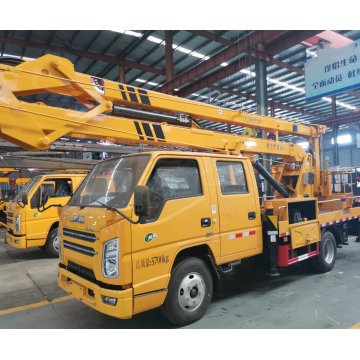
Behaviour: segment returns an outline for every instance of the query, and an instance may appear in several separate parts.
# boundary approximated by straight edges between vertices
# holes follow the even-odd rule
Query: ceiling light
[[[228,63],[224,62],[219,65],[226,67],[224,66],[228,66]]]
[[[163,42],[165,46],[165,41],[161,39],[151,36],[150,35],[147,39],[150,41],[157,43],[161,43]]]
[[[193,52],[191,55],[195,57],[202,58],[206,57],[204,56],[206,55],[199,54],[201,53]]]
[[[184,53],[189,54],[191,53],[191,50],[185,48],[180,46],[178,48],[177,46],[173,44],[173,48],[179,51]],[[191,55],[193,55],[192,53]]]
[[[136,32],[128,30],[127,29],[124,33],[128,35],[131,35],[136,37],[140,37],[144,34]]]

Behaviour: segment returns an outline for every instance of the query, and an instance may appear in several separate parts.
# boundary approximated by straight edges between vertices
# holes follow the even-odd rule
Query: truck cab
[[[35,176],[27,183],[23,187],[13,200],[8,206],[7,217],[7,224],[8,230],[6,234],[6,240],[8,244],[16,248],[23,249],[39,247],[47,251],[50,256],[57,257],[58,253],[57,235],[59,220],[58,207],[53,205],[63,206],[66,204],[85,176],[84,174],[64,173],[57,174],[52,172],[51,174]],[[48,199],[45,208],[43,202],[45,198]],[[27,203],[22,202],[24,198],[28,199]]]
[[[263,246],[259,196],[253,169],[249,157],[183,152],[168,152],[164,151],[125,156],[104,161],[95,166],[68,203],[62,210],[59,229],[60,249],[59,286],[90,306],[106,314],[123,319],[144,311],[161,306],[168,318],[177,323],[188,323],[195,320],[211,300],[213,289],[211,264],[219,265],[260,254]],[[138,185],[145,185],[149,192],[149,208],[146,216],[139,218],[134,205]],[[186,318],[175,318],[167,309],[174,296]],[[188,259],[184,266],[189,268],[177,276],[174,273],[183,259]],[[174,295],[173,286],[180,286]],[[181,283],[170,283],[174,278]]]

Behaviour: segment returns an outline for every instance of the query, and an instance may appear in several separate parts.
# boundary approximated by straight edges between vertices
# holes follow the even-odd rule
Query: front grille
[[[72,262],[73,261],[68,261],[68,263],[67,270],[68,270],[74,273],[79,273],[93,279],[95,279],[95,275],[93,271],[93,270],[87,268]]]
[[[7,213],[7,216],[13,218],[14,216],[14,214],[12,213]]]
[[[99,253],[95,252],[93,248],[77,244],[64,240],[64,242],[63,240],[64,248],[89,256],[93,257],[93,256],[98,254]]]
[[[124,289],[122,285],[115,285],[102,282],[90,277],[88,279],[87,276],[83,274],[82,277],[88,280],[102,288],[105,289],[119,291],[125,290]],[[70,269],[63,264],[61,262],[59,265],[60,268],[64,268],[69,271],[79,276],[80,276],[80,271],[78,274],[76,270],[68,270]],[[79,266],[80,265],[75,264],[75,266]],[[85,268],[87,270],[91,270],[89,269]],[[70,278],[67,279],[71,280]],[[89,294],[90,296],[92,295],[90,294]]]
[[[15,222],[13,220],[8,218],[7,221],[8,223],[12,224]]]
[[[67,237],[73,238],[93,243],[98,239],[95,235],[95,234],[85,232],[71,229],[65,228],[63,228],[63,235]]]

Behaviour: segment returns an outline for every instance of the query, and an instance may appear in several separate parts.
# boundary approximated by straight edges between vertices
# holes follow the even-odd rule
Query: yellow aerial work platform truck
[[[96,161],[75,161],[68,159],[35,158],[25,156],[16,158],[19,167],[15,169],[0,168],[0,170],[13,172],[9,175],[13,183],[24,184],[19,192],[5,203],[6,209],[3,214],[6,215],[6,221],[0,224],[7,228],[6,237],[6,242],[13,247],[20,249],[39,247],[47,251],[48,254],[53,257],[58,257],[58,248],[57,233],[59,221],[59,215],[56,208],[65,205],[68,201],[73,193],[90,170],[96,163]],[[28,164],[37,166],[37,170],[30,172],[28,171],[24,172],[20,170],[29,167]],[[5,162],[15,160],[10,156],[5,156],[2,158]],[[45,201],[49,204],[46,208],[41,204]],[[63,171],[64,167],[67,167],[69,171]],[[27,178],[23,177],[23,173],[30,177]],[[14,175],[18,175],[15,181]],[[16,171],[19,171],[20,177]],[[44,171],[46,169],[51,172]]]
[[[135,144],[149,144],[162,150],[116,158],[101,162],[94,167],[59,213],[59,286],[94,309],[123,320],[136,314],[159,306],[169,320],[182,326],[198,320],[205,314],[214,293],[222,294],[222,273],[231,270],[233,262],[254,260],[263,265],[271,276],[278,276],[278,269],[299,262],[313,267],[320,272],[330,271],[335,264],[337,248],[348,243],[349,234],[359,236],[360,203],[348,196],[344,201],[330,197],[329,178],[319,166],[319,139],[325,132],[325,126],[308,125],[231,110],[133,87],[75,72],[71,61],[51,55],[47,55],[31,62],[25,62],[15,67],[0,65],[0,137],[33,151],[47,148],[52,141],[63,135],[88,137]],[[45,92],[74,97],[88,108],[87,113],[20,101],[18,96]],[[197,123],[199,119],[263,130],[271,136],[261,139],[205,130]],[[275,189],[275,198],[266,200],[261,207],[253,168]],[[307,138],[311,145],[308,152],[295,144],[279,141],[279,134],[294,134]],[[262,164],[261,153],[283,159],[275,165],[275,180]],[[163,146],[188,148],[196,151],[164,151]],[[327,208],[327,201],[341,203],[334,212]]]
[[[86,175],[85,173],[52,173],[35,176],[25,185],[8,206],[7,215],[7,223],[6,242],[15,248],[22,249],[37,247],[43,248],[51,257],[58,257],[59,253],[59,247],[57,234],[59,225],[59,216],[57,208],[65,205]],[[46,200],[47,206],[42,206]]]

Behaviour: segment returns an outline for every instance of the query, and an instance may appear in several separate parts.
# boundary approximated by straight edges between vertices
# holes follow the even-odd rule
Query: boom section
[[[0,82],[15,96],[26,95],[47,92],[73,97],[90,109],[95,109],[111,112],[113,105],[123,106],[178,115],[184,114],[193,118],[246,127],[285,134],[295,134],[305,137],[317,136],[324,133],[326,127],[322,125],[313,125],[309,126],[260,115],[244,113],[240,109],[236,111],[216,106],[143,89],[75,72],[73,64],[69,60],[49,54],[30,62],[25,62],[15,67],[0,65]],[[6,95],[2,85],[0,93],[1,98]],[[101,107],[95,106],[93,102],[97,102]]]

